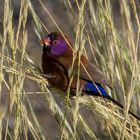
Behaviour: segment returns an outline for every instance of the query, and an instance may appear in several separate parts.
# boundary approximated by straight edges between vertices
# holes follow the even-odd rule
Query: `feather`
[[[100,69],[95,66],[89,63],[89,64],[84,65],[84,69],[82,65],[81,67],[80,72],[80,78],[88,81],[92,81],[96,83],[104,84],[110,87],[111,88],[112,88],[112,84],[111,83],[108,79],[100,70],[98,70]],[[77,70],[76,69],[79,68],[75,65],[74,69],[75,69],[75,75],[77,75]]]
[[[42,63],[42,67],[44,74],[49,75],[51,75],[51,77],[46,77],[48,80],[49,84],[61,90],[66,91],[69,84],[69,76],[68,74],[73,62],[73,53],[72,49],[68,44],[60,33],[55,32],[50,34],[46,37],[41,42],[43,46]],[[99,68],[92,64],[82,55],[81,57],[80,68],[80,88],[83,88],[83,92],[87,95],[98,96],[102,97],[111,101],[119,107],[123,109],[124,109],[123,105],[121,105],[118,101],[114,100],[111,96],[109,96],[103,86],[106,85],[112,89],[112,85],[110,81],[99,69]],[[71,91],[76,90],[77,86],[78,64],[78,58],[77,58],[74,63],[74,77],[71,86]],[[134,114],[130,111],[129,110],[129,114],[130,114],[137,119],[140,120],[140,118]],[[73,92],[71,95],[72,96],[76,94]]]

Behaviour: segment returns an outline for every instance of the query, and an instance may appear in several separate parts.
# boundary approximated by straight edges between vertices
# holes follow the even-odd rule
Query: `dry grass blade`
[[[57,14],[53,15],[53,10],[49,11],[51,6],[49,4],[54,2],[49,1],[37,0],[38,6],[36,7],[33,1],[27,0],[20,1],[18,20],[15,27],[14,16],[14,12],[13,3],[9,0],[4,0],[4,15],[0,22],[3,22],[3,34],[0,34],[0,42],[1,46],[0,59],[0,106],[2,106],[0,109],[0,139],[11,139],[33,139],[40,140],[51,139],[45,127],[40,123],[41,115],[36,113],[34,104],[32,102],[32,97],[36,96],[35,102],[40,102],[45,106],[54,117],[53,120],[58,123],[57,132],[58,136],[52,136],[53,138],[70,140],[87,139],[140,139],[140,122],[128,113],[130,110],[139,116],[140,84],[140,54],[139,56],[140,48],[140,21],[139,17],[140,10],[138,1],[130,0],[129,2],[126,0],[118,0],[114,1],[108,0],[98,0],[94,1],[90,0],[62,0],[56,4],[60,5],[54,11],[64,7],[66,14],[69,18],[72,29],[69,33],[75,32],[75,39],[72,46],[65,37],[63,32],[55,18]],[[35,59],[30,56],[30,50],[36,49],[35,47],[30,49],[30,44],[32,40],[29,40],[30,33],[28,19],[33,21],[32,35],[38,38],[36,42],[39,44],[39,40],[44,36],[44,31],[50,34],[51,30],[45,23],[36,11],[39,6],[45,14],[45,19],[50,20],[50,24],[56,28],[64,37],[73,51],[73,62],[69,74],[70,80],[67,92],[65,97],[60,97],[61,93],[62,92],[57,89],[52,89],[48,88],[48,82],[44,77],[50,76],[42,74],[42,71],[39,66],[35,63]],[[81,62],[81,57],[83,54],[94,64],[98,66],[103,72],[112,82],[113,90],[107,89],[108,93],[115,99],[124,104],[124,111],[109,101],[101,98],[97,98],[86,96],[81,97],[80,78],[80,66],[82,66],[91,80],[92,82],[93,78]],[[76,58],[78,58],[77,83],[76,96],[74,100],[70,100],[70,87],[73,80],[74,72],[73,67]],[[36,87],[36,90],[28,90],[27,80],[29,85],[35,83]],[[7,101],[6,105],[1,104],[3,97]],[[37,99],[42,96],[44,101],[42,102]],[[60,93],[56,98],[54,93]],[[43,115],[48,114],[45,111]]]

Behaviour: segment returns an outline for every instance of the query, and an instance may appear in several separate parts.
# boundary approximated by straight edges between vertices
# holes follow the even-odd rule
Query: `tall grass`
[[[41,140],[50,139],[47,135],[46,131],[40,123],[31,100],[30,96],[36,93],[38,97],[42,96],[45,101],[45,106],[49,108],[51,113],[54,117],[58,125],[59,136],[55,139],[140,139],[140,122],[128,114],[129,108],[139,116],[140,85],[140,81],[139,40],[140,27],[139,18],[139,8],[136,1],[132,0],[129,1],[125,0],[116,1],[104,0],[106,1],[98,0],[94,2],[92,0],[70,1],[61,0],[60,4],[64,7],[71,22],[73,29],[72,31],[75,37],[75,41],[72,46],[74,59],[73,60],[74,65],[75,58],[78,57],[78,66],[82,65],[80,60],[83,53],[90,61],[98,66],[111,81],[114,89],[107,89],[108,93],[115,99],[121,102],[124,106],[124,110],[122,110],[107,100],[86,96],[81,96],[81,90],[79,84],[79,78],[77,84],[76,96],[74,100],[69,99],[70,88],[68,88],[66,96],[62,96],[61,92],[57,89],[48,89],[46,86],[48,83],[41,71],[42,71],[26,51],[28,46],[27,44],[28,40],[27,21],[28,15],[30,14],[32,18],[34,29],[34,36],[37,36],[39,41],[43,36],[45,34],[51,32],[43,22],[36,12],[35,7],[30,0],[24,0],[20,2],[20,10],[17,28],[14,26],[13,17],[13,10],[11,0],[5,0],[4,2],[3,31],[0,35],[1,48],[0,61],[0,99],[8,99],[8,103],[4,107],[1,101],[0,104],[0,129],[0,139],[34,139]],[[54,25],[63,36],[65,34],[59,26],[44,3],[40,0],[37,0],[45,13],[47,18],[49,17]],[[39,91],[35,92],[25,90],[25,80],[30,78],[30,82],[35,82],[39,87]],[[119,5],[120,10],[118,18],[116,18],[112,7],[116,4]],[[60,93],[60,99],[61,105],[57,102],[54,96],[56,92]],[[69,73],[71,82],[73,78],[73,65]],[[120,27],[118,28],[116,24],[116,19],[120,19]],[[79,77],[80,69],[78,69],[77,72]],[[4,88],[6,87],[7,92],[5,93]]]

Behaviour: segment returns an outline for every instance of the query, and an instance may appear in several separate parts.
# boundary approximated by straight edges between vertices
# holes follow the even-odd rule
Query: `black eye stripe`
[[[48,35],[48,36],[52,42],[53,41],[56,40],[58,35],[56,32],[54,32]]]
[[[52,34],[50,34],[50,39],[53,40],[55,39],[55,36]]]
[[[56,37],[54,34],[50,34],[50,36],[49,36],[51,40],[52,41],[53,41],[57,38]]]

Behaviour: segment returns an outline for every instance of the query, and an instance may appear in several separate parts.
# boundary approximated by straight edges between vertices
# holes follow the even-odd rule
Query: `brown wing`
[[[88,81],[91,81],[106,85],[110,87],[111,89],[112,87],[112,85],[108,78],[102,73],[104,72],[101,72],[99,68],[88,62],[84,57],[84,60],[82,56],[82,59],[80,71],[80,78]],[[77,74],[77,69],[78,69],[77,65],[75,65],[74,69],[76,76]]]

